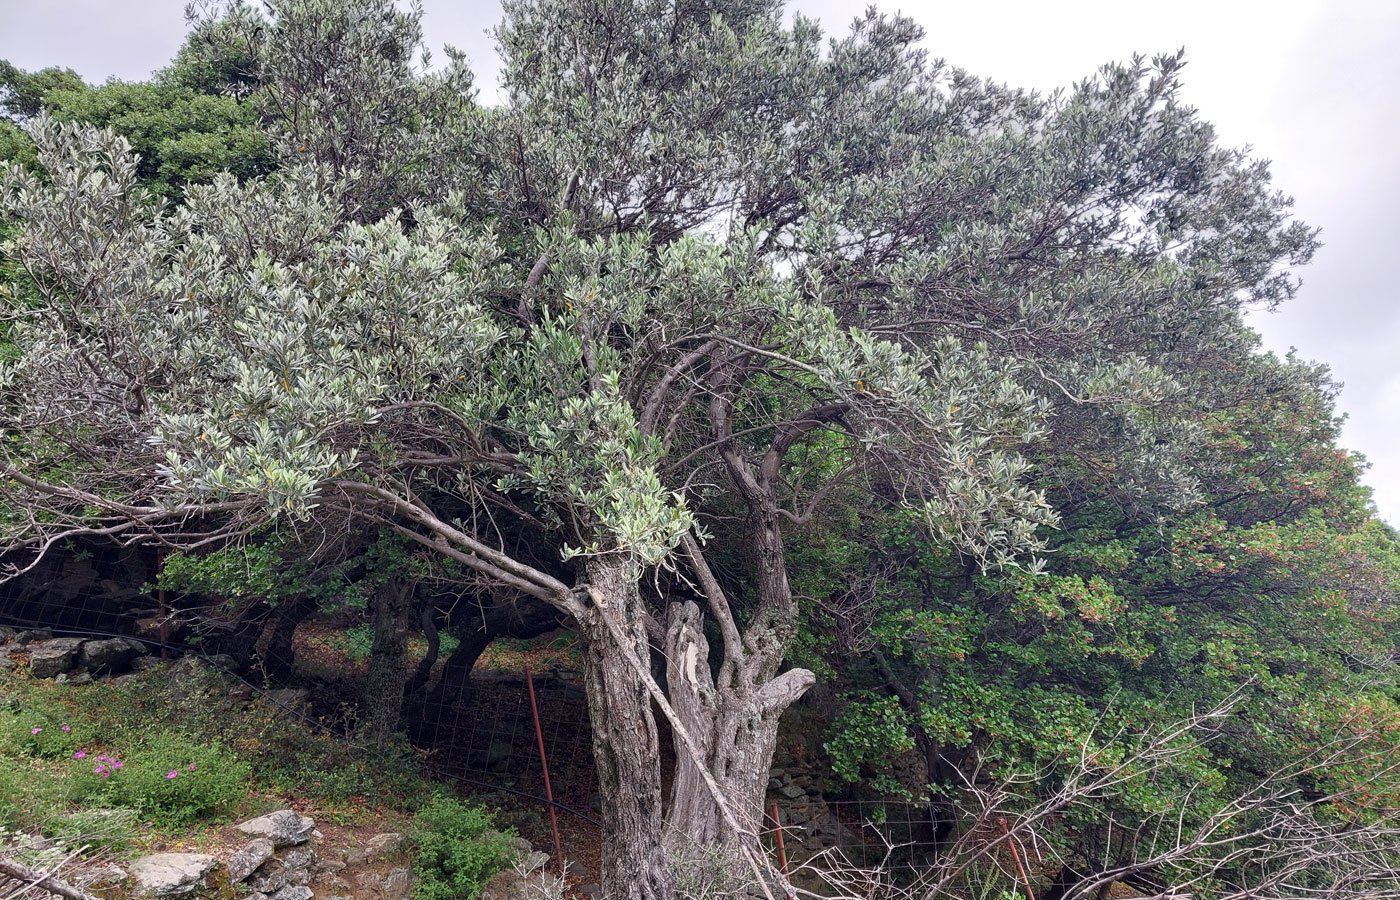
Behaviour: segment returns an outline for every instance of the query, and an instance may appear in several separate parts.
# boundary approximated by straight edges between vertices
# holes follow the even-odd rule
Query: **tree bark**
[[[734,682],[717,688],[712,676],[699,606],[691,602],[671,605],[667,635],[668,683],[670,699],[732,811],[745,831],[737,836],[725,823],[718,805],[693,758],[678,752],[666,833],[668,855],[680,865],[717,850],[734,857],[742,843],[755,853],[762,853],[758,838],[763,829],[764,801],[781,715],[814,681],[813,674],[799,668],[757,682],[741,671]]]
[[[647,659],[650,651],[645,623],[648,615],[639,592],[640,566],[633,558],[606,555],[592,558],[587,565],[588,582],[594,606],[580,628],[583,639],[583,667],[602,805],[602,885],[607,900],[670,900],[674,895],[674,882],[662,842],[663,805],[658,731],[646,682],[632,662]],[[611,628],[602,620],[607,615]]]
[[[398,727],[402,710],[406,678],[405,667],[413,604],[414,584],[391,579],[377,589],[375,597],[373,640],[362,705],[360,734],[376,745],[382,745],[392,738]]]
[[[294,636],[299,625],[316,611],[317,605],[314,599],[304,595],[285,602],[270,635],[263,657],[263,669],[269,682],[284,683],[291,681],[295,668]]]
[[[440,636],[435,622],[436,610],[431,602],[424,602],[420,614],[420,630],[427,642],[427,649],[424,656],[405,685],[404,692],[406,697],[412,697],[425,688],[434,666],[438,660],[441,648]]]
[[[692,602],[671,605],[667,630],[668,686],[671,701],[743,832],[736,834],[725,823],[718,803],[694,759],[678,752],[665,840],[668,854],[678,866],[707,863],[717,850],[729,858],[745,851],[760,855],[764,799],[782,713],[816,681],[813,673],[802,668],[778,672],[796,630],[796,607],[787,577],[782,540],[773,504],[759,502],[750,517],[758,595],[755,616],[741,635],[721,586],[710,571],[697,544],[689,538],[684,545],[725,641],[717,679],[712,671],[700,607]]]

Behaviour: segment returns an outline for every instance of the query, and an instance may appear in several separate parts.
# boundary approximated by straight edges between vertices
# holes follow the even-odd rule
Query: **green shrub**
[[[399,736],[382,746],[361,746],[287,716],[280,708],[266,702],[255,702],[237,713],[238,731],[231,737],[238,755],[250,763],[254,779],[280,793],[294,794],[324,802],[363,804],[362,798],[373,798],[391,807],[412,809],[430,793],[420,771],[420,759],[405,737]]]
[[[453,798],[439,795],[433,798],[416,814],[409,838],[416,851],[414,866],[418,881],[414,900],[471,900],[480,896],[483,888],[493,875],[514,862],[514,833],[495,830],[489,811]]]
[[[15,709],[0,709],[0,757],[58,759],[68,757],[77,747],[91,739],[90,728],[80,720],[69,721],[71,717],[58,703],[42,703]]]
[[[217,742],[203,742],[178,731],[148,737],[126,753],[87,753],[79,750],[75,756],[73,781],[75,799],[111,807],[128,807],[138,810],[145,817],[161,825],[178,826],[226,810],[245,796],[249,766]]]

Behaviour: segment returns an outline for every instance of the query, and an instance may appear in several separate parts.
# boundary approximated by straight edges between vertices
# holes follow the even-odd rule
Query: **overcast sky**
[[[975,73],[1020,86],[1051,90],[1089,74],[1100,64],[1139,52],[1151,54],[1187,47],[1186,99],[1201,109],[1229,144],[1249,144],[1272,162],[1277,186],[1294,196],[1301,218],[1323,229],[1324,249],[1304,274],[1299,299],[1280,312],[1252,317],[1268,348],[1328,363],[1345,386],[1340,406],[1348,415],[1343,444],[1366,455],[1373,465],[1368,477],[1383,517],[1400,526],[1400,308],[1393,288],[1400,252],[1400,167],[1396,164],[1400,124],[1400,2],[1391,0],[1177,0],[1166,4],[1119,0],[995,0],[991,2],[910,0],[877,4],[910,15],[925,26],[929,51]],[[183,0],[0,0],[0,56],[27,70],[57,64],[73,68],[90,81],[143,78],[170,59],[184,36]],[[488,30],[500,16],[496,0],[424,0],[429,46],[450,43],[466,51],[479,75],[484,99],[495,97],[496,55]],[[843,32],[866,0],[800,0],[794,7],[823,21],[828,31]]]

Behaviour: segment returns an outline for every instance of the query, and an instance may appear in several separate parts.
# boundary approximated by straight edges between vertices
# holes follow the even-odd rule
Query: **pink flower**
[[[61,725],[61,731],[66,734],[71,732],[71,728],[69,724],[65,723]]]
[[[73,759],[84,759],[87,755],[87,751],[80,750],[73,753]]]
[[[119,760],[113,760],[112,765],[113,769],[119,769],[123,767],[123,762]]]
[[[168,779],[175,779],[178,775],[178,771],[173,770],[169,772],[164,776]]]
[[[31,730],[31,735],[38,735],[43,731],[43,727],[33,727]]]
[[[190,763],[187,767],[188,771],[192,772],[196,770],[196,764]]]

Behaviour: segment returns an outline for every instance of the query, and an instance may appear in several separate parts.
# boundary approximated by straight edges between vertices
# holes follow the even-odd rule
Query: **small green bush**
[[[224,811],[244,797],[250,767],[217,742],[202,742],[179,731],[150,736],[126,753],[90,754],[80,750],[75,753],[73,781],[75,799],[110,807],[126,807],[139,810],[143,816],[163,826],[178,826]]]
[[[70,722],[70,717],[62,707],[55,703],[11,709],[0,709],[0,756],[23,758],[61,759],[67,757],[82,743],[90,739],[90,731],[85,724],[77,720]]]
[[[418,881],[414,900],[475,900],[492,876],[514,862],[514,833],[495,830],[490,812],[480,807],[472,806],[454,798],[436,795],[416,814],[409,838],[416,851],[414,866]]]

